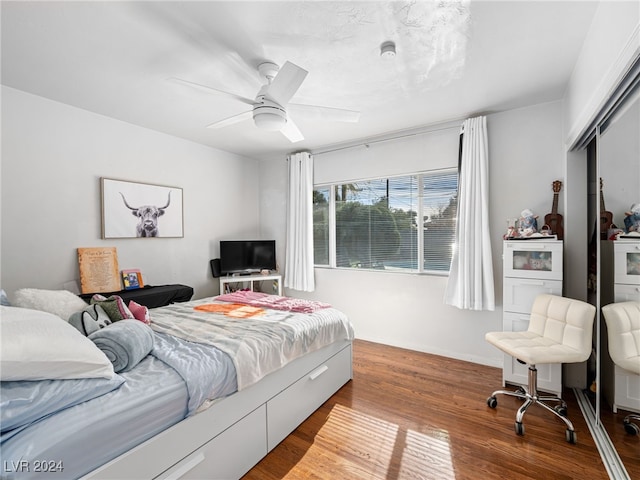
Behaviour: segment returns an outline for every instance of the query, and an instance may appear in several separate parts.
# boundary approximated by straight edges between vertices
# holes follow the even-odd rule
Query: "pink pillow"
[[[90,302],[91,305],[95,304],[100,305],[107,314],[112,322],[115,322],[124,319],[133,319],[134,317],[131,311],[127,307],[123,299],[117,295],[113,295],[107,298],[100,294],[94,294]]]
[[[135,319],[139,320],[148,325],[151,323],[149,312],[148,308],[133,301],[129,301],[128,307]]]

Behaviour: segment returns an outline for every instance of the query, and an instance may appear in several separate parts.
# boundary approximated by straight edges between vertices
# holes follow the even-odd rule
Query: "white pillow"
[[[85,337],[69,323],[50,313],[17,307],[0,306],[0,381],[21,380],[69,379],[90,378],[105,378],[110,379],[115,375],[112,364],[106,356],[92,341]]]
[[[15,306],[48,312],[58,316],[67,322],[72,314],[82,310],[87,307],[87,303],[79,297],[71,292],[66,290],[48,290],[29,288],[24,288],[16,291],[12,305]]]

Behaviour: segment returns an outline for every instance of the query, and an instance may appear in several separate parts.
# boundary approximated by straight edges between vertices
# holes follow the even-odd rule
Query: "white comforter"
[[[213,297],[159,308],[151,311],[151,327],[156,331],[166,333],[193,342],[213,345],[228,354],[234,362],[237,372],[238,390],[242,390],[256,382],[266,375],[280,368],[296,358],[340,340],[352,340],[354,334],[352,326],[344,314],[333,308],[325,308],[312,313],[298,313],[265,309],[258,315],[251,318],[236,318],[222,314],[195,310],[195,305],[224,304]]]

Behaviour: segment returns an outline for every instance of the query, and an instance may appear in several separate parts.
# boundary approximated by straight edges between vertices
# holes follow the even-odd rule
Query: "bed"
[[[82,340],[89,355],[93,343],[62,319],[69,312],[58,312],[60,316],[23,307],[1,307],[3,360],[2,405],[2,434],[0,438],[1,478],[171,479],[184,478],[232,479],[241,477],[352,377],[352,327],[344,314],[327,305],[275,296],[246,295],[209,298],[153,309],[149,312],[153,349],[128,370],[109,373],[109,365],[92,363],[93,371],[80,378],[23,378],[25,366],[19,364],[20,375],[6,377],[14,368],[7,360],[7,338],[16,338],[15,328],[34,325],[28,333],[30,343],[40,323],[73,329],[73,342]],[[31,368],[45,377],[56,376],[45,371],[63,371],[50,362]],[[103,327],[98,333],[110,332],[128,322],[142,328],[138,320],[126,320]],[[46,347],[54,350],[65,345],[49,333]],[[23,345],[19,355],[30,355]],[[19,317],[11,327],[11,316]]]

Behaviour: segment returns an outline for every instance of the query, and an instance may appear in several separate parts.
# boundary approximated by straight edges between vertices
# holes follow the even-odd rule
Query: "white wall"
[[[122,122],[2,86],[1,245],[1,286],[11,295],[15,289],[23,287],[61,289],[65,283],[79,279],[76,247],[117,246],[120,268],[141,268],[145,283],[154,285],[181,283],[195,287],[195,298],[218,293],[218,285],[209,272],[209,259],[218,257],[218,239],[234,237],[254,237],[259,233],[257,160],[248,159]],[[101,240],[101,211],[99,178],[104,177],[179,187],[183,188],[184,212],[184,238],[162,238]]]
[[[624,228],[625,212],[629,211],[632,204],[640,202],[640,99],[636,99],[634,103],[622,114],[618,116],[616,120],[601,136],[599,154],[600,174],[603,180],[603,196],[606,210],[613,213],[613,223],[620,228]]]
[[[562,111],[560,102],[554,102],[488,116],[491,197],[490,201],[491,231],[497,307],[495,312],[478,312],[462,311],[442,303],[448,277],[320,268],[316,269],[316,291],[312,293],[286,292],[297,296],[325,301],[344,311],[352,320],[358,338],[394,345],[495,366],[502,366],[502,355],[484,341],[484,333],[502,329],[502,240],[507,218],[517,217],[522,209],[529,208],[542,217],[551,210],[553,180],[562,179],[563,166]],[[370,177],[374,175],[395,174],[457,165],[458,145],[458,129],[448,129],[425,135],[324,154],[314,158],[317,182]],[[263,229],[274,235],[281,248],[278,252],[282,271],[287,177],[285,160],[260,162],[260,170],[266,186],[261,188],[260,203],[270,208],[261,210]]]
[[[565,122],[564,126],[567,138],[567,143],[571,145],[592,120],[612,93],[614,88],[640,51],[640,2],[634,0],[630,1],[600,1],[568,86],[565,98]]]

